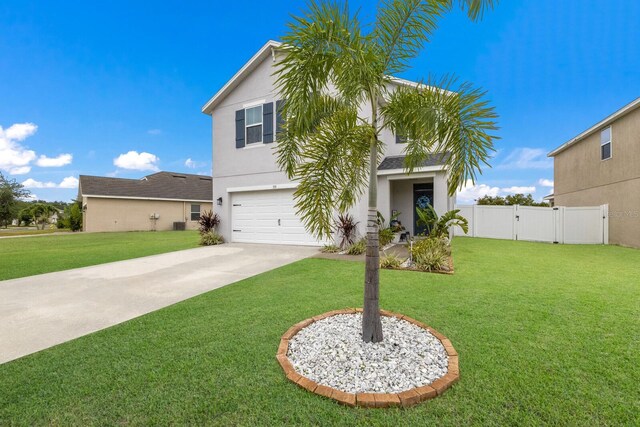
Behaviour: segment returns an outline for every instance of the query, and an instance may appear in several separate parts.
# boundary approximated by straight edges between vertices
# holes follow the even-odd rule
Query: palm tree
[[[451,195],[469,178],[473,183],[482,163],[486,164],[493,147],[493,137],[489,132],[496,129],[494,109],[484,99],[484,93],[465,82],[454,88],[455,79],[446,78],[417,85],[396,85],[390,75],[407,70],[410,59],[416,57],[435,29],[437,20],[457,4],[474,20],[481,18],[484,10],[493,7],[495,0],[382,0],[372,30],[366,34],[357,16],[351,15],[347,4],[310,2],[306,15],[293,19],[285,36],[276,67],[277,87],[285,102],[282,111],[284,121],[276,150],[278,163],[291,179],[299,181],[295,196],[298,212],[309,231],[322,238],[331,237],[333,216],[336,211],[344,213],[368,190],[367,240],[362,335],[364,342],[379,342],[383,340],[379,309],[379,257],[377,217],[377,167],[383,153],[380,132],[385,128],[407,139],[405,169],[409,174],[432,152],[447,153],[446,162],[450,180],[449,191]]]

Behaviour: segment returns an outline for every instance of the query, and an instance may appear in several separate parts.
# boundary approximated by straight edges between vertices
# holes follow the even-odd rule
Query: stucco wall
[[[604,161],[600,159],[600,130],[556,155],[554,159],[554,187],[555,206],[587,206],[608,204],[610,215],[609,221],[610,225],[609,237],[610,243],[640,247],[640,108],[611,123],[612,139],[612,157]]]
[[[257,144],[242,148],[235,148],[235,112],[255,102],[264,103],[275,102],[280,98],[275,89],[274,62],[272,57],[268,56],[232,91],[216,107],[212,113],[212,125],[214,200],[222,196],[223,205],[213,207],[221,218],[220,231],[227,240],[231,238],[231,195],[227,189],[234,187],[246,187],[285,184],[290,182],[284,173],[279,170],[273,150],[277,145],[277,134],[274,142],[269,144]],[[391,210],[388,177],[381,175],[378,179],[378,209],[388,218]],[[441,213],[445,210],[449,201],[446,195],[446,175],[439,171],[436,188],[436,209]],[[396,144],[394,135],[388,130],[382,130],[380,137],[385,144],[385,156],[401,155],[406,144]],[[360,236],[365,233],[367,211],[366,197],[362,197],[350,211],[360,223],[358,229]],[[370,117],[370,108],[365,104],[361,109],[361,116]],[[444,199],[440,199],[440,194],[444,194]]]
[[[197,229],[197,221],[190,221],[191,202],[124,199],[114,199],[89,197],[84,200],[86,207],[84,214],[84,231],[95,232],[128,231],[173,230],[173,222],[186,221],[187,229]],[[212,209],[212,203],[192,202],[201,205],[201,212]],[[159,213],[159,219],[154,222],[149,218],[152,213]]]

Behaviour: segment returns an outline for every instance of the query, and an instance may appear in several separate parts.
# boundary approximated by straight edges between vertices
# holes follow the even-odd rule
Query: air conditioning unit
[[[173,222],[173,230],[176,231],[184,231],[186,228],[186,223],[184,222]]]

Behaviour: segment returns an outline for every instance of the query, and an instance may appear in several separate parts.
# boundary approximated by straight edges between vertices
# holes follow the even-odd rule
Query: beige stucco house
[[[178,229],[183,222],[185,229],[197,229],[197,220],[202,212],[213,209],[212,204],[213,185],[211,177],[190,174],[167,172],[159,172],[137,179],[129,179],[79,175],[79,197],[82,201],[83,211],[83,231],[96,232],[125,231],[156,231]]]
[[[211,116],[213,124],[213,164],[214,198],[223,204],[214,208],[221,218],[220,231],[226,241],[281,244],[317,245],[321,243],[305,229],[297,214],[293,195],[298,183],[290,181],[277,165],[273,148],[278,144],[277,131],[281,118],[279,112],[282,100],[276,88],[274,72],[280,42],[269,41],[203,106],[202,112]],[[417,230],[415,211],[416,203],[431,203],[440,214],[454,207],[455,199],[448,195],[448,175],[442,154],[435,153],[410,175],[404,172],[404,141],[386,129],[380,136],[384,146],[384,157],[378,167],[378,208],[387,220],[394,211],[400,213],[399,220],[413,236]],[[363,236],[366,223],[367,208],[366,197],[360,200],[350,212],[359,223],[359,234]],[[416,85],[416,83],[392,77],[389,90],[401,85]],[[362,105],[362,116],[370,116],[370,107]]]
[[[640,247],[640,97],[551,152],[549,156],[554,158],[554,189],[553,200],[556,206],[587,206],[609,204],[609,239],[610,243],[636,247]]]

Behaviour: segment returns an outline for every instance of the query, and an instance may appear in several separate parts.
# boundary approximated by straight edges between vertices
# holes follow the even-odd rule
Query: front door
[[[414,218],[414,235],[418,235],[426,231],[424,226],[418,226],[417,222],[419,218],[415,210],[418,208],[424,209],[428,205],[433,205],[433,183],[424,183],[420,184],[413,184],[413,202],[414,210],[413,214]]]

